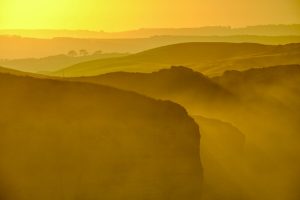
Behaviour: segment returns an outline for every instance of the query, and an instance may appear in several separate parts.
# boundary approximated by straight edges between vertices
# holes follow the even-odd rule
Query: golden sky
[[[83,29],[113,31],[118,31],[141,28],[188,27],[194,27],[216,25],[242,26],[264,24],[283,24],[300,23],[300,0],[198,0],[0,0],[0,29]]]

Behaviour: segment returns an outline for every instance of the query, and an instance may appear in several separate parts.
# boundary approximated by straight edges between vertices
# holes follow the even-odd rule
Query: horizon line
[[[146,30],[151,30],[168,29],[172,30],[185,29],[192,29],[211,28],[221,28],[236,29],[240,29],[252,27],[267,26],[300,26],[300,23],[288,23],[286,24],[281,23],[277,24],[266,24],[248,25],[242,26],[222,25],[210,25],[204,26],[184,27],[145,27],[129,29],[125,30],[115,31],[110,31],[98,29],[83,29],[79,28],[77,29],[49,28],[0,28],[0,31],[83,31],[103,33],[118,33],[135,31]]]

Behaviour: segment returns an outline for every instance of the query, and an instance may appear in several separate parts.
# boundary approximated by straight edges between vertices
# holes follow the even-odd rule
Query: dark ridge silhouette
[[[262,68],[255,68],[244,71],[238,71],[234,70],[230,71],[226,71],[222,76],[216,77],[213,79],[222,84],[229,84],[230,82],[228,81],[236,81],[231,83],[232,84],[227,86],[231,87],[229,86],[242,86],[235,83],[239,83],[243,82],[245,83],[260,84],[280,84],[282,80],[283,81],[289,81],[289,79],[297,79],[299,78],[300,70],[300,65],[281,65],[279,66],[273,66]]]
[[[232,69],[243,70],[255,67],[259,67],[289,64],[296,64],[300,63],[300,44],[276,45],[266,45],[247,43],[184,43],[161,47],[154,49],[120,58],[105,59],[82,63],[67,68],[54,73],[55,75],[76,76],[89,76],[118,71],[137,72],[151,72],[163,68],[176,65],[186,66],[207,75],[222,74],[224,71]]]
[[[199,154],[199,133],[198,126],[182,107],[168,101],[159,101],[134,93],[99,85],[33,78],[0,73],[0,108],[1,112],[0,121],[0,193],[2,184],[9,186],[10,190],[0,194],[0,198],[4,195],[6,200],[25,200],[82,199],[106,199],[110,200],[133,199],[151,199],[155,200],[174,199],[183,199],[200,200],[202,172]]]
[[[263,100],[267,100],[269,104],[271,102],[276,102],[279,104],[283,104],[287,105],[291,107],[291,109],[296,107],[300,108],[300,102],[297,95],[299,90],[300,80],[300,65],[283,65],[281,66],[275,66],[271,67],[263,68],[252,69],[240,72],[241,71],[226,71],[222,76],[214,78],[215,82],[242,98],[246,99],[247,101],[251,101],[255,102]]]
[[[107,85],[114,87],[137,92],[149,96],[161,99],[165,99],[174,101],[183,105],[191,111],[190,107],[196,108],[203,113],[208,110],[212,110],[219,109],[220,105],[222,107],[231,105],[237,102],[239,100],[227,90],[212,81],[207,77],[200,73],[188,68],[177,66],[179,67],[172,67],[169,69],[163,69],[159,71],[151,73],[132,73],[120,72],[112,73],[91,77],[86,77],[70,78],[72,80]]]

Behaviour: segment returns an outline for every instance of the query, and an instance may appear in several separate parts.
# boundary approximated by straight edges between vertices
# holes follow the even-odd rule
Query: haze
[[[0,200],[300,200],[300,34],[300,0],[94,0],[0,0]]]
[[[263,24],[292,24],[300,22],[300,4],[298,0],[254,0],[250,1],[230,0],[167,0],[163,1],[159,0],[129,0],[125,1],[117,0],[51,0],[46,1],[34,0],[0,0],[0,29],[82,29],[95,30],[118,31],[141,28],[164,27],[164,28],[171,27],[175,28],[180,27],[189,27],[222,25],[241,26]]]

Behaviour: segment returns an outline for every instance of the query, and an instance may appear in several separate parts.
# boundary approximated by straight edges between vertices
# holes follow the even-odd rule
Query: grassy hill
[[[66,76],[85,76],[96,75],[105,73],[118,71],[137,72],[150,72],[166,67],[179,65],[188,67],[208,75],[222,74],[224,71],[234,69],[239,70],[243,70],[255,67],[261,67],[274,65],[295,64],[300,63],[300,44],[276,45],[266,45],[247,43],[184,43],[161,47],[124,57],[120,58],[105,59],[82,63],[70,67],[59,71],[53,74],[60,76],[63,74]]]
[[[78,56],[74,57],[65,55],[61,55],[51,56],[40,58],[36,58],[16,59],[4,60],[0,60],[0,65],[13,69],[18,70],[34,73],[48,73],[52,71],[56,71],[82,62],[85,62],[93,60],[109,58],[118,57],[124,56],[129,54],[110,53],[107,53],[103,54],[90,55],[82,56]]]
[[[4,74],[8,74],[22,76],[40,77],[45,77],[45,76],[33,73],[24,72],[24,71],[15,70],[13,69],[0,66],[0,73]]]
[[[2,35],[2,37],[0,32],[0,59],[15,59],[34,58],[47,57],[51,55],[57,55],[64,54],[72,50],[77,50],[84,49],[90,52],[94,52],[100,50],[104,52],[135,53],[158,47],[180,43],[197,42],[213,42],[250,43],[257,43],[275,45],[293,43],[300,43],[300,34],[296,35],[286,34],[278,36],[271,36],[263,35],[265,36],[250,35],[247,33],[224,36],[218,36],[218,34],[208,34],[204,36],[200,36],[196,34],[183,35],[157,34],[144,38],[127,38],[122,37],[118,39],[97,39],[90,37],[84,39],[80,37],[65,37],[67,36],[50,37],[51,39],[41,39],[31,36],[29,37],[5,36],[9,34]]]
[[[135,93],[120,90],[105,86],[54,80],[41,79],[0,73],[0,108],[1,112],[0,121],[0,198],[7,200],[91,199],[108,199],[112,200],[131,199],[140,199],[146,196],[147,199],[160,200],[168,198],[181,200],[186,198],[196,200],[200,199],[202,174],[199,152],[199,133],[198,126],[182,107],[171,102],[155,100]]]
[[[26,75],[27,73],[26,72],[22,72],[17,70],[12,69],[3,67],[0,66],[0,73],[10,74],[21,75]]]

